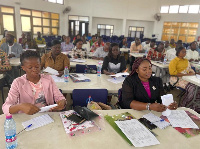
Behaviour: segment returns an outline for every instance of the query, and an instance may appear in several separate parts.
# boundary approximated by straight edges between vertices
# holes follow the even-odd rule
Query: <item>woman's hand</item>
[[[24,103],[20,104],[20,110],[27,114],[32,115],[40,111],[40,109],[36,106],[32,104],[28,103]]]
[[[151,110],[159,112],[161,112],[165,111],[167,107],[161,104],[157,103],[154,103],[150,104],[150,108],[149,106],[150,110]]]
[[[172,103],[167,107],[167,108],[171,110],[176,110],[178,107],[178,105],[176,101]]]
[[[64,71],[58,71],[59,75],[56,76],[61,77],[64,73]]]
[[[59,111],[65,108],[66,104],[66,100],[65,99],[55,102],[59,105],[51,109],[53,112],[58,111]]]

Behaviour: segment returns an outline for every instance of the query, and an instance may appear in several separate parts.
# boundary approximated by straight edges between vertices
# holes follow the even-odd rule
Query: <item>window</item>
[[[179,7],[179,5],[171,5],[169,9],[169,13],[178,13]]]
[[[44,0],[52,3],[63,4],[64,4],[64,0]]]
[[[183,5],[185,6],[180,6],[179,9],[179,13],[188,13],[188,5]]]
[[[14,8],[13,7],[9,7],[5,6],[7,7],[3,6],[0,6],[0,18],[2,18],[2,20],[0,20],[0,34],[3,35],[5,29],[6,30],[7,30],[15,34],[16,36],[15,27],[15,21],[14,16],[15,16],[14,12]]]
[[[175,41],[179,40],[183,40],[181,41],[189,43],[195,41],[195,38],[197,34],[198,24],[199,23],[195,23],[179,22],[164,22],[163,28],[162,39],[163,41],[172,39],[172,37]]]
[[[139,27],[129,26],[128,36],[130,37],[134,37],[134,38],[136,37],[140,38],[143,34],[144,36],[144,27]]]
[[[161,6],[160,14],[161,13],[168,13],[169,9],[169,6]]]
[[[98,24],[97,27],[97,32],[98,36],[104,35],[108,36],[112,36],[113,34],[114,29],[114,25],[110,25]]]
[[[47,12],[37,11],[36,10],[20,9],[21,18],[22,30],[24,32],[32,32],[33,35],[35,35],[38,33],[36,32],[40,32],[44,35],[58,35],[59,29],[59,14]]]
[[[82,36],[84,34],[88,35],[89,19],[89,17],[85,16],[69,16],[69,36],[73,37],[74,36],[78,34],[80,34]]]
[[[199,5],[191,5],[190,4],[188,13],[198,13],[199,11]]]

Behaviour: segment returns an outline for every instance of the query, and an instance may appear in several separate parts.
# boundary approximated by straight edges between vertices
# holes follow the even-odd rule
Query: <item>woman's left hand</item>
[[[66,105],[66,100],[65,99],[55,102],[59,105],[51,109],[53,112],[59,111],[64,109]]]
[[[178,105],[176,101],[172,103],[168,106],[168,109],[172,110],[176,110],[178,107]]]

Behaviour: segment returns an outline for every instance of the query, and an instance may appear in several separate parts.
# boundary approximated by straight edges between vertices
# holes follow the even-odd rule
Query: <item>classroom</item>
[[[79,149],[90,148],[103,149],[101,148],[115,149],[139,147],[144,148],[166,148],[170,147],[180,149],[199,148],[200,128],[200,0],[194,0],[89,0],[0,0],[0,127],[0,149],[18,148],[23,149],[42,148],[46,149],[65,148]]]

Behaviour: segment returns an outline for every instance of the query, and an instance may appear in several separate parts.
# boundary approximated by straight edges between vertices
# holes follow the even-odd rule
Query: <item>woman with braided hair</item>
[[[150,61],[146,58],[137,58],[133,64],[131,74],[127,77],[123,83],[122,88],[122,107],[125,108],[130,108],[136,110],[151,110],[159,112],[162,112],[166,110],[166,108],[173,110],[177,109],[177,103],[173,103],[167,107],[161,104],[161,97],[164,93],[163,85],[162,82],[161,78],[155,77],[152,76],[152,65]]]

